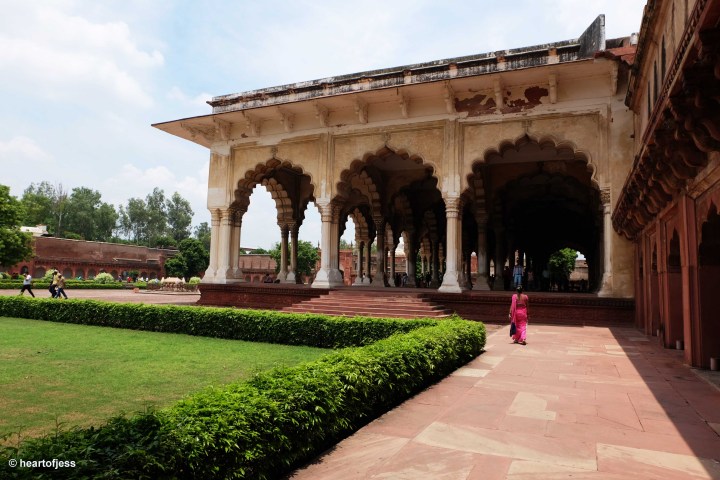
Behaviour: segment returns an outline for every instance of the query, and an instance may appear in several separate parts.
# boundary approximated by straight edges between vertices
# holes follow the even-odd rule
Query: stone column
[[[611,203],[610,188],[606,187],[601,190],[601,200],[603,207],[603,246],[604,268],[603,274],[601,282],[601,287],[598,292],[598,297],[605,297],[612,296],[613,292],[613,283],[612,260],[611,254],[612,252],[612,237],[613,231],[611,217]]]
[[[496,246],[495,259],[495,278],[493,288],[494,291],[504,291],[504,283],[503,272],[505,261],[503,249],[504,237],[504,230],[500,225],[496,225],[494,230],[495,234],[495,242]]]
[[[277,279],[279,279],[281,283],[286,283],[287,279],[288,269],[287,271],[288,257],[288,246],[289,228],[287,224],[280,224],[281,236],[279,273],[278,274]]]
[[[472,290],[489,290],[487,266],[487,234],[486,227],[487,217],[477,217],[478,231],[478,237],[477,241],[478,245],[477,252],[477,278]]]
[[[203,283],[214,283],[218,266],[219,243],[220,233],[220,218],[221,214],[219,209],[211,209],[211,240],[209,265],[202,280]]]
[[[396,246],[393,244],[391,244],[390,253],[390,280],[389,284],[391,287],[395,287],[395,279],[396,271],[395,267],[396,257]]]
[[[376,233],[377,246],[376,265],[377,269],[376,274],[372,281],[372,286],[386,287],[385,270],[385,228],[386,224],[384,219],[381,217],[376,217],[374,218],[377,234]]]
[[[442,284],[438,291],[452,293],[461,293],[462,291],[459,280],[458,261],[459,214],[459,198],[449,198],[446,202],[446,216],[447,228],[446,226],[447,235],[446,270],[444,275]]]
[[[466,288],[471,289],[472,287],[472,264],[471,257],[472,253],[473,252],[469,251],[464,254],[465,258]]]
[[[313,288],[331,288],[339,286],[343,284],[339,270],[331,265],[331,253],[336,246],[332,244],[333,208],[329,203],[317,203],[321,216],[322,225],[321,230],[321,266],[312,285]]]
[[[300,277],[297,273],[298,242],[299,225],[293,223],[289,224],[291,239],[290,262],[290,267],[287,274],[286,283],[302,283]]]
[[[409,242],[406,259],[407,265],[407,269],[408,277],[406,286],[411,287],[417,287],[416,276],[416,267],[417,251],[413,241],[409,239]]]
[[[234,210],[229,208],[221,210],[220,215],[220,223],[217,262],[217,270],[215,276],[215,283],[227,283],[228,279],[232,279],[233,275],[233,270],[230,265],[230,251],[231,227],[233,222]]]
[[[242,217],[245,212],[236,209],[233,218],[231,242],[231,254],[230,261],[233,272],[232,277],[237,281],[244,282],[242,270],[239,265],[239,253],[241,238]]]
[[[372,247],[372,243],[369,238],[366,244],[367,253],[366,256],[366,274],[362,284],[370,286],[371,282],[371,270],[372,250],[371,252]]]
[[[357,268],[356,266],[357,272],[356,279],[353,285],[363,285],[363,266],[364,268],[363,261],[364,257],[363,254],[363,250],[365,243],[359,239],[356,238],[356,242],[358,251],[357,264]]]
[[[430,286],[432,288],[439,288],[439,267],[440,263],[439,258],[439,244],[436,240],[432,242],[432,253],[431,257],[432,261],[432,274]]]

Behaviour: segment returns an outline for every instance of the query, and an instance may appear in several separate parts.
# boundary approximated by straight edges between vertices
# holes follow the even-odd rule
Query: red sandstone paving
[[[488,336],[487,351],[451,376],[419,394],[339,444],[337,448],[290,476],[294,479],[340,478],[407,479],[608,479],[720,479],[720,437],[707,423],[720,423],[720,391],[701,380],[682,361],[682,352],[663,350],[657,343],[630,328],[530,326],[527,346],[514,345],[508,340],[506,327]]]

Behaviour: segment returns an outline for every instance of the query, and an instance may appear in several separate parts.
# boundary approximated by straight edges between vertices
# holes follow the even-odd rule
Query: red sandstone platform
[[[464,318],[489,323],[506,323],[512,292],[494,292],[469,291],[458,294],[442,293],[432,289],[400,288],[342,287],[335,289],[315,289],[305,285],[240,283],[242,284],[201,284],[201,298],[198,303],[204,305],[227,306],[295,311],[312,311],[332,314],[388,316],[393,313],[402,318],[425,316],[441,316],[455,312]],[[531,320],[536,323],[584,325],[632,325],[634,321],[634,300],[621,298],[602,298],[592,294],[568,294],[541,292],[529,292]],[[394,299],[410,302],[404,306],[411,312],[407,315],[402,315],[402,308],[394,308],[390,302]],[[365,303],[365,309],[356,309],[357,303]],[[349,295],[359,296],[362,300],[354,301]],[[377,304],[378,308],[372,308],[372,304]],[[303,310],[302,305],[309,306]]]
[[[663,349],[633,328],[538,325],[529,324],[527,347],[510,343],[506,327],[489,336],[486,352],[442,381],[419,394],[357,432],[307,466],[290,475],[292,480],[427,479],[539,480],[564,478],[608,480],[631,479],[720,479],[720,390],[710,385],[681,363],[681,352]]]

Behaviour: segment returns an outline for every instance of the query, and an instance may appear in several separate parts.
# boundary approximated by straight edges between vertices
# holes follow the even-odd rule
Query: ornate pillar
[[[439,264],[440,266],[439,257],[439,244],[437,240],[432,242],[431,248],[432,253],[431,257],[432,261],[432,273],[430,287],[433,288],[438,288],[440,284],[439,281]]]
[[[391,287],[395,287],[395,279],[396,273],[395,266],[396,260],[396,246],[393,244],[391,244],[390,253],[390,280],[389,284]]]
[[[300,275],[297,274],[298,241],[299,225],[293,223],[289,224],[291,239],[290,262],[290,267],[287,274],[286,283],[303,283],[300,281]]]
[[[499,224],[494,227],[496,248],[495,257],[495,277],[493,287],[493,291],[504,291],[504,280],[503,272],[505,261],[503,249],[504,237],[504,228]]]
[[[331,252],[337,247],[332,243],[333,235],[332,233],[334,208],[328,203],[316,203],[320,211],[322,224],[321,231],[321,266],[312,285],[313,288],[331,288],[343,285],[342,277],[338,269],[331,265]]]
[[[475,285],[473,286],[473,290],[489,290],[487,266],[487,233],[486,228],[487,216],[479,216],[476,218],[478,227],[477,250],[477,276]]]
[[[372,243],[369,238],[366,244],[367,253],[366,256],[366,274],[362,284],[370,286],[371,282],[371,273],[372,251]]]
[[[601,286],[598,292],[598,296],[603,297],[612,296],[613,292],[612,257],[612,238],[611,203],[610,188],[606,187],[601,190],[601,200],[603,208],[603,246],[604,268],[601,282]]]
[[[231,250],[230,263],[233,271],[232,276],[236,281],[244,282],[242,270],[239,265],[239,252],[241,237],[242,218],[245,212],[241,210],[235,210],[233,217],[231,239]]]
[[[461,293],[462,289],[459,282],[458,259],[459,215],[459,199],[456,197],[446,199],[446,216],[447,228],[446,226],[447,235],[446,270],[444,275],[442,284],[438,291],[452,293]]]
[[[215,277],[215,283],[227,283],[228,279],[232,279],[234,270],[230,265],[230,252],[231,228],[233,221],[234,213],[234,209],[227,208],[220,211],[220,216],[219,239],[218,245],[217,266]]]
[[[211,240],[209,265],[202,280],[205,283],[214,283],[218,266],[219,243],[220,233],[220,222],[221,214],[219,209],[210,209],[211,217]]]
[[[362,240],[356,238],[356,242],[358,251],[357,264],[357,275],[355,280],[354,285],[363,285],[363,266],[364,268],[363,262],[364,258],[363,251],[365,244]]]
[[[384,218],[378,216],[374,218],[377,234],[376,233],[377,246],[376,265],[377,269],[376,274],[372,281],[372,285],[375,286],[386,287],[385,262],[385,258],[386,254],[385,249],[385,228],[386,224]]]
[[[279,279],[281,283],[286,283],[287,279],[288,269],[287,271],[288,257],[288,246],[289,228],[287,224],[280,224],[281,236],[279,273],[278,274],[277,279]]]
[[[409,239],[409,242],[406,259],[407,265],[407,271],[408,277],[407,281],[406,286],[411,287],[417,287],[416,276],[416,268],[417,250],[412,239]]]

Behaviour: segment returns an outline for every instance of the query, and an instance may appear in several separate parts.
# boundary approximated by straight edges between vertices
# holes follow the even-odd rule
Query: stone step
[[[323,313],[331,315],[407,318],[440,318],[449,316],[452,311],[434,303],[421,292],[401,292],[390,289],[373,289],[338,290],[333,290],[322,296],[303,301],[292,306],[283,308],[283,311],[299,313]]]
[[[282,312],[297,313],[319,313],[336,316],[362,316],[382,318],[405,318],[409,319],[418,318],[443,318],[448,317],[451,313],[430,312],[421,312],[414,314],[405,311],[397,312],[386,310],[382,312],[372,311],[349,311],[346,309],[324,309],[320,311],[305,309],[301,307],[286,307]]]

